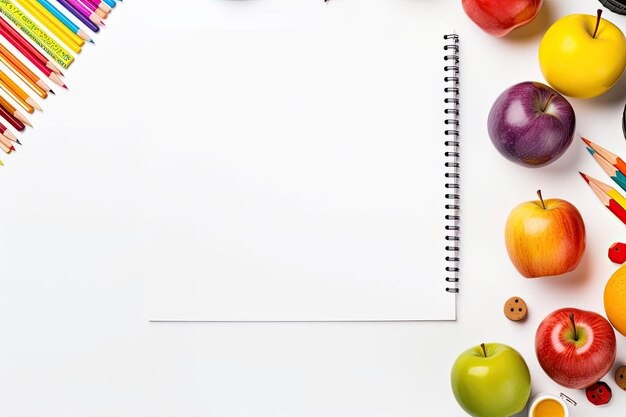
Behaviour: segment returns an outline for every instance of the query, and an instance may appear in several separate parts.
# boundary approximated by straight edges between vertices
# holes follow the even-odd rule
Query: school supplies
[[[31,122],[17,109],[16,105],[30,113],[43,108],[12,77],[18,79],[43,100],[54,92],[42,78],[21,61],[25,58],[54,83],[66,88],[66,84],[60,77],[62,73],[59,67],[68,68],[75,59],[68,49],[79,54],[86,41],[94,42],[83,30],[48,0],[0,0],[0,35],[20,53],[19,57],[0,43],[0,62],[9,69],[10,73],[0,72],[0,89],[7,97],[0,96],[0,117],[18,131],[23,131],[26,125],[32,126]],[[92,21],[100,23],[100,18],[107,18],[115,4],[114,0],[103,1],[99,0],[58,0],[61,5],[77,18],[95,31],[100,30]],[[19,139],[0,122],[0,148],[8,154],[14,150],[12,143],[22,144]]]
[[[6,66],[27,85],[42,98],[46,98],[49,92],[54,93],[46,83],[42,80],[7,49],[2,45],[0,43],[0,61]]]
[[[0,0],[0,11],[36,44],[40,47],[59,64],[62,68],[68,68],[70,64],[74,61],[74,57],[61,45],[50,36],[33,21],[20,9],[10,0]]]
[[[613,188],[583,173],[579,173],[603,204],[606,207],[626,225],[626,200]]]
[[[71,31],[81,38],[92,43],[94,42],[85,31],[84,31],[67,17],[53,5],[47,0],[37,0],[37,2],[56,18]]]

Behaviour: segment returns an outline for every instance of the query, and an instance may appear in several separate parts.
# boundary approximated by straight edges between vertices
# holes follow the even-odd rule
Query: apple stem
[[[595,30],[592,37],[593,38],[595,39],[596,36],[599,28],[599,26],[601,19],[602,13],[602,9],[598,9],[597,14],[597,20]]]
[[[480,345],[482,349],[484,356],[484,357],[488,357],[487,356],[486,348],[484,343],[480,343],[482,344]]]
[[[542,205],[542,206],[545,211],[546,207],[542,196],[541,190],[538,190],[537,192],[537,196],[538,195]]]
[[[546,109],[548,105],[551,100],[555,95],[554,93],[550,93],[550,95],[548,97],[541,110],[541,112],[545,112]]]
[[[569,317],[572,323],[574,331],[574,340],[577,341],[578,341],[577,329],[576,326],[574,318],[574,314],[572,313],[570,313]]]

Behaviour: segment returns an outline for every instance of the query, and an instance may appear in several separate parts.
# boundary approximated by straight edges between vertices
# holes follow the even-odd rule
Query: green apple
[[[460,406],[469,414],[475,417],[508,417],[523,410],[529,398],[531,390],[531,382],[529,370],[523,357],[514,349],[506,345],[497,343],[488,343],[468,349],[459,356],[452,367],[451,378],[452,389],[455,397]]]

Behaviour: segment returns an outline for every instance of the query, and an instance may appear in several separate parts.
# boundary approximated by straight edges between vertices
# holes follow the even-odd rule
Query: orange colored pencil
[[[26,117],[14,107],[11,103],[7,101],[4,97],[0,96],[0,106],[3,108],[12,115],[18,120],[27,125],[32,127],[32,125]]]
[[[607,150],[592,142],[585,138],[581,138],[588,146],[603,158],[625,175],[626,175],[626,163],[621,158]]]
[[[6,48],[0,44],[0,61],[6,66],[36,93],[42,98],[47,98],[48,92],[53,92],[48,85],[26,66],[14,55]]]
[[[33,113],[35,109],[41,110],[41,108],[33,99],[29,97],[27,93],[23,90],[4,73],[5,72],[0,71],[0,88],[3,90],[14,100],[23,108],[29,113]]]

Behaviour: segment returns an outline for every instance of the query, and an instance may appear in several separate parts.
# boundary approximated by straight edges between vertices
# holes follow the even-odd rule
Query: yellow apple
[[[574,270],[579,264],[585,249],[585,226],[579,211],[569,202],[559,199],[548,199],[544,201],[539,190],[538,193],[540,200],[531,201],[523,203],[514,208],[508,218],[505,228],[505,238],[506,246],[510,259],[520,274],[527,278],[534,278],[546,276],[560,275]]]
[[[541,42],[539,50],[539,60],[542,72],[547,82],[554,88],[565,95],[578,98],[589,98],[599,96],[609,90],[620,78],[626,67],[626,39],[622,31],[612,23],[602,18],[600,9],[597,16],[578,14],[566,16],[554,23],[545,34]]]

